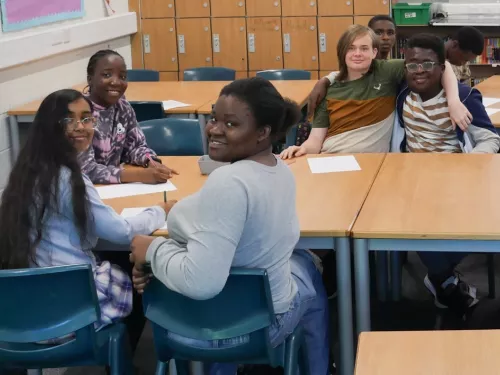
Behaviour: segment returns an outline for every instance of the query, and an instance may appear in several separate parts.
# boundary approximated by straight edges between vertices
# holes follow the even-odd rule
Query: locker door
[[[339,69],[337,57],[337,44],[339,39],[348,27],[353,24],[353,17],[318,17],[319,45],[319,62],[320,70],[324,70],[329,72]]]
[[[282,16],[313,16],[317,15],[317,7],[316,0],[282,0]]]
[[[160,81],[178,81],[178,72],[160,72]]]
[[[321,16],[348,16],[353,14],[353,0],[317,0],[318,4],[318,14]]]
[[[137,32],[131,36],[131,44],[132,64],[131,68],[136,69],[144,69],[143,55],[142,38],[142,34],[140,24],[140,0],[129,0],[128,2],[130,11],[136,13],[137,23]]]
[[[254,71],[270,69],[283,69],[282,55],[281,20],[279,17],[266,17],[264,18],[247,18],[247,35],[248,51],[249,69]]]
[[[288,69],[318,70],[318,45],[316,17],[292,17],[286,18],[282,18],[283,37],[284,67]]]
[[[210,17],[210,0],[177,0],[175,5],[176,11],[176,17],[181,18],[209,17]]]
[[[245,17],[245,0],[211,0],[211,13],[212,17]]]
[[[368,24],[372,16],[355,16],[354,19],[354,24],[362,25],[364,26],[368,26]]]
[[[210,18],[187,18],[185,19],[177,19],[177,38],[178,48],[179,68],[180,72],[186,70],[184,69],[207,66],[212,66],[212,50],[211,37]]]
[[[212,35],[213,57],[214,66],[221,66],[233,69],[239,71],[245,71],[248,69],[247,64],[246,31],[246,27],[245,18],[212,18]]]
[[[354,1],[354,15],[370,15],[385,14],[389,14],[390,0],[351,0]]]
[[[246,3],[246,14],[248,17],[263,16],[281,16],[281,0],[248,0]]]
[[[165,19],[146,19],[142,20],[144,55],[145,68],[161,71],[178,71],[175,23],[173,18]]]
[[[141,0],[141,16],[144,20],[144,18],[164,18],[175,17],[175,7],[174,0]]]

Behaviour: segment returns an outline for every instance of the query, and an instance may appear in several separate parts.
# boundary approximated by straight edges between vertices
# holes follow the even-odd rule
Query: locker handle
[[[144,53],[147,54],[151,53],[150,35],[148,34],[144,34],[143,37],[143,43]]]
[[[178,34],[178,44],[179,54],[185,54],[185,42],[184,35],[182,34]]]
[[[283,40],[284,52],[286,53],[290,53],[291,51],[291,40],[290,35],[289,33],[285,33],[284,35],[283,33]]]

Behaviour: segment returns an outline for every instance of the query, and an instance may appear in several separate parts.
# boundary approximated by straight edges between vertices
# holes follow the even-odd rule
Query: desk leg
[[[354,239],[354,246],[355,272],[356,305],[357,331],[359,333],[366,331],[370,331],[371,326],[370,317],[370,281],[368,240],[364,239]]]
[[[335,239],[335,247],[337,262],[336,261],[337,273],[338,297],[339,329],[340,349],[340,375],[352,375],[354,371],[354,355],[353,332],[352,303],[351,257],[349,242],[349,238],[344,237]]]
[[[9,116],[8,120],[9,122],[9,130],[11,147],[12,157],[12,164],[14,164],[15,160],[16,160],[20,150],[19,129],[18,121],[16,116]]]

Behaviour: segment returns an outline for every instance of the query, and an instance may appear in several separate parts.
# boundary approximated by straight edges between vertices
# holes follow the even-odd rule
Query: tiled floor
[[[405,266],[403,272],[403,301],[396,303],[380,303],[374,302],[372,317],[374,330],[400,330],[433,329],[435,322],[435,312],[432,301],[422,283],[425,271],[416,254],[410,253],[408,262]],[[478,287],[479,292],[484,296],[488,293],[488,285],[485,255],[471,255],[464,260],[458,269],[463,275],[463,279]],[[135,363],[139,370],[139,375],[153,375],[155,370],[155,359],[151,331],[147,326],[140,343],[135,358]],[[104,371],[99,368],[79,368],[64,370],[45,370],[43,375],[105,375]],[[500,270],[500,256],[496,256],[495,270]],[[500,279],[496,278],[496,285],[500,295]]]

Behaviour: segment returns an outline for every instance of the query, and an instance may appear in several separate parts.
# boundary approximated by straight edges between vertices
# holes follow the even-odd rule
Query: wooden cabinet
[[[320,70],[325,70],[329,71],[338,70],[337,48],[338,40],[348,27],[353,24],[353,17],[318,17],[319,47],[319,64]]]
[[[181,18],[210,17],[210,0],[177,0],[175,5],[176,13],[176,17]]]
[[[185,19],[177,19],[177,38],[179,65],[179,70],[182,71],[186,69],[207,66],[212,66],[212,52],[211,35],[210,18],[187,18]]]
[[[316,80],[320,79],[318,77],[318,71],[310,71],[311,75],[311,80]]]
[[[137,32],[131,36],[131,47],[132,63],[131,68],[136,69],[144,69],[143,58],[142,35],[141,29],[140,16],[141,15],[140,8],[140,0],[128,0],[129,11],[136,13],[137,23]]]
[[[353,14],[353,0],[317,0],[318,12],[319,16],[348,16]]]
[[[292,17],[286,18],[282,18],[284,67],[288,69],[318,70],[318,46],[316,17]]]
[[[164,18],[175,17],[175,7],[174,0],[141,0],[141,18]],[[183,1],[179,0],[177,1]]]
[[[178,81],[178,72],[160,72],[160,81]]]
[[[373,16],[354,16],[354,24],[362,25],[367,27],[369,22]]]
[[[248,78],[248,71],[237,71],[236,74],[235,78],[238,79]]]
[[[248,50],[249,70],[255,71],[269,69],[283,69],[281,26],[281,19],[278,17],[259,17],[257,18],[247,18],[247,40]]]
[[[265,16],[281,16],[281,0],[248,0],[246,3],[246,14],[248,17]]]
[[[164,19],[142,19],[143,46],[144,62],[144,68],[148,69],[152,69],[160,71],[177,71],[178,69],[175,22],[173,18],[168,18]]]
[[[317,15],[317,5],[316,0],[282,0],[282,16],[313,16]]]
[[[246,27],[245,18],[212,18],[212,37],[213,59],[213,65],[227,67],[239,71],[247,71]]]
[[[245,17],[245,0],[211,0],[211,13],[212,17]]]
[[[389,14],[390,0],[352,0],[354,3],[354,15],[370,15],[385,14]]]

